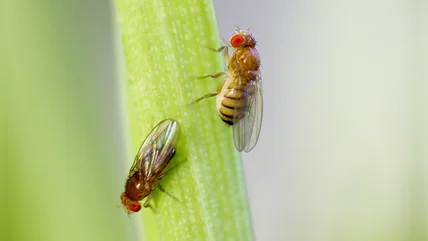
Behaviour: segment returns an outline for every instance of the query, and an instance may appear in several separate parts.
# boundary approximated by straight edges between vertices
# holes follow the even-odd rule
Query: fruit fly
[[[234,144],[237,150],[248,152],[252,150],[256,144],[260,133],[262,119],[263,103],[260,70],[260,59],[259,54],[255,47],[256,41],[248,30],[237,29],[229,42],[230,46],[223,46],[213,51],[220,52],[224,50],[224,56],[228,71],[200,77],[204,78],[208,77],[215,78],[222,76],[227,76],[220,84],[216,93],[207,94],[193,102],[197,102],[203,99],[216,96],[216,105],[220,118],[228,125],[233,125],[233,132]],[[229,58],[228,48],[232,48],[235,50]]]
[[[179,135],[179,129],[178,122],[172,119],[167,119],[162,121],[156,126],[152,130],[142,144],[129,171],[129,174],[125,186],[125,190],[120,197],[122,205],[125,210],[129,215],[132,212],[138,212],[141,208],[139,201],[147,197],[147,199],[143,205],[145,207],[149,206],[149,203],[152,191],[158,186],[162,192],[164,190],[158,183],[166,174],[165,170],[173,157],[175,153]]]

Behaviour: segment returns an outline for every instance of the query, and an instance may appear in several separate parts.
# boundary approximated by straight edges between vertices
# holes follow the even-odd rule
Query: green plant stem
[[[187,1],[151,0],[116,0],[116,6],[118,13],[126,65],[126,88],[130,117],[133,148],[135,152],[152,127],[165,118],[174,118],[180,123],[181,135],[176,155],[172,164],[181,163],[161,181],[162,186],[180,202],[155,189],[152,201],[153,210],[147,209],[143,210],[144,233],[147,240],[253,240],[251,221],[240,154],[234,149],[231,130],[220,119],[215,109],[215,97],[191,105],[187,105],[202,95],[215,92],[220,81],[209,79],[201,80],[194,77],[218,72],[224,70],[221,54],[209,50],[206,46],[217,48],[220,44],[212,2],[199,0]],[[125,163],[130,166],[132,159]]]

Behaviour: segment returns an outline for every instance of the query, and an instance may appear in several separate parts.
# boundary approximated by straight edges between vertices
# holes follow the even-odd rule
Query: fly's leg
[[[212,74],[211,74],[203,76],[198,77],[198,79],[202,79],[210,77],[211,78],[217,78],[221,76],[226,76],[227,74],[227,72],[218,72],[220,73]]]
[[[180,203],[181,203],[178,199],[168,192],[159,184],[158,185],[160,191],[161,189],[161,191],[169,196],[176,201]]]
[[[207,47],[211,50],[219,53],[224,50],[224,59],[227,67],[229,64],[229,55],[228,46],[221,46],[220,48],[216,49],[209,47]],[[213,78],[217,78],[221,76],[226,76],[227,74],[227,72],[218,72],[220,73],[206,75],[204,76],[198,77],[198,79],[208,78],[209,77]]]
[[[193,104],[202,100],[208,98],[216,96],[220,93],[222,89],[224,84],[225,84],[226,80],[223,80],[220,84],[218,88],[217,93],[210,93],[205,95],[190,103],[191,104]],[[217,75],[223,73],[225,72],[220,72],[222,73],[218,73]]]
[[[174,165],[169,165],[171,166],[167,168],[167,170],[162,173],[158,178],[158,180],[160,180],[169,173],[176,168],[185,162],[186,161],[181,161],[183,162],[180,162]]]
[[[149,202],[151,201],[152,195],[151,194],[149,195],[148,196],[146,200],[143,205],[144,209],[145,208],[149,207],[150,209],[154,210],[152,206],[150,206]]]
[[[219,53],[224,50],[224,56],[225,64],[228,65],[229,63],[229,53],[228,46],[221,46],[221,47],[217,49],[209,48],[212,50]]]
[[[216,96],[219,94],[217,93],[211,93],[207,94],[201,97],[196,100],[191,102],[190,104],[193,104],[198,102],[204,99]]]

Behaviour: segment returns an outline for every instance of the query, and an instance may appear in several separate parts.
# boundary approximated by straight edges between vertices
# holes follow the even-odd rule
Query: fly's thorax
[[[125,185],[125,192],[128,198],[132,200],[138,201],[141,200],[150,194],[156,185],[156,182],[150,180],[146,180],[144,176],[137,172],[133,176],[129,177]]]
[[[255,79],[259,71],[260,65],[260,59],[258,51],[254,48],[246,47],[236,48],[236,51],[232,55],[228,67],[228,71],[231,72],[231,75],[244,81],[244,82]]]

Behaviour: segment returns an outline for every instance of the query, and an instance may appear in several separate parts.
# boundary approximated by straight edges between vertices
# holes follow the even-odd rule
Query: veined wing
[[[260,78],[257,78],[256,80],[248,84],[244,90],[244,92],[239,104],[237,102],[234,109],[235,113],[240,113],[239,115],[235,114],[234,117],[233,133],[234,143],[237,150],[240,151],[250,152],[256,144],[259,137],[261,127],[263,110],[263,100],[261,84]]]
[[[165,119],[153,128],[142,144],[131,168],[129,173],[129,177],[138,172],[146,178],[157,177],[164,171],[175,153],[175,150],[178,142],[179,134],[179,129],[178,122],[172,119]]]

